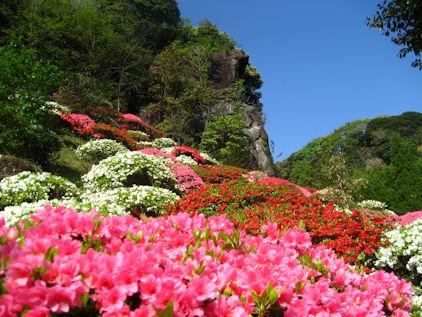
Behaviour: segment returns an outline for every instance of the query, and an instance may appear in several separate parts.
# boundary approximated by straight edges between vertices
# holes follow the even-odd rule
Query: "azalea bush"
[[[32,172],[24,171],[13,176],[7,177],[0,181],[0,210],[7,206],[17,205],[24,202],[33,202],[44,199],[49,199],[60,198],[66,196],[73,196],[78,192],[76,185],[64,178],[45,172]]]
[[[241,178],[243,174],[247,172],[247,170],[241,168],[230,166],[221,165],[217,166],[207,165],[199,165],[192,167],[197,174],[202,178],[205,183],[210,184],[218,184],[227,181],[235,180]]]
[[[184,155],[180,155],[176,157],[176,160],[181,163],[187,165],[198,165],[198,162],[190,156]]]
[[[150,139],[149,133],[148,135],[147,133],[140,131],[132,130],[128,130],[127,133],[137,141],[149,141]]]
[[[101,123],[93,125],[91,132],[92,136],[98,139],[102,139],[102,138],[115,140],[123,144],[128,148],[132,150],[138,148],[136,140],[128,134],[125,130],[118,128],[108,124]]]
[[[130,216],[113,216],[105,218],[96,212],[81,213],[61,207],[53,208],[48,206],[17,228],[8,228],[0,221],[0,283],[2,290],[0,297],[0,310],[3,317],[26,316],[66,315],[88,316],[101,314],[105,316],[268,316],[299,316],[336,314],[340,316],[405,316],[409,314],[411,303],[411,285],[392,274],[380,271],[367,275],[362,275],[336,257],[332,251],[321,246],[312,246],[310,236],[302,230],[293,229],[281,234],[276,225],[268,224],[263,230],[263,236],[252,237],[234,229],[234,225],[223,216],[206,218],[201,215],[191,217],[184,214],[141,221]]]
[[[205,186],[205,185],[201,178],[188,166],[175,162],[171,164],[171,168],[173,175],[177,182],[177,186],[179,190],[183,193]]]
[[[142,215],[142,214],[150,216],[160,216],[165,210],[165,205],[176,202],[180,197],[174,193],[166,189],[157,187],[147,186],[134,186],[130,187],[122,187],[104,191],[103,192],[82,194],[79,201],[68,207],[74,207],[80,210],[88,210],[95,209],[105,215],[113,214],[118,215],[130,214],[138,216]]]
[[[205,162],[205,164],[214,165],[220,165],[221,163],[217,160],[208,154],[204,152],[200,152],[200,155]]]
[[[377,254],[377,259],[375,263],[376,267],[384,269],[393,272],[399,276],[413,282],[415,295],[414,298],[414,304],[418,307],[419,311],[422,311],[422,219],[419,219],[403,227],[399,226],[393,230],[386,233],[384,238],[388,241],[389,245],[378,250]]]
[[[89,116],[83,114],[63,113],[65,114],[61,114],[60,118],[79,134],[84,135],[89,135],[92,131],[93,128],[95,124],[95,121],[90,118]]]
[[[96,163],[106,158],[114,155],[119,152],[125,152],[129,150],[126,147],[114,140],[104,139],[98,140],[92,140],[80,146],[76,150],[76,154],[78,158],[90,161]]]
[[[325,205],[315,197],[306,198],[294,187],[282,185],[251,183],[247,181],[236,180],[219,184],[210,185],[191,192],[184,196],[175,204],[169,207],[168,212],[174,214],[181,212],[186,212],[192,215],[199,213],[209,216],[225,214],[237,227],[245,230],[249,233],[260,234],[260,229],[268,220],[278,224],[283,228],[301,227],[310,233],[313,243],[326,245],[334,250],[348,262],[364,264],[368,258],[372,258],[376,249],[382,245],[381,239],[383,231],[390,229],[388,216],[367,214],[363,212],[355,211],[350,215],[338,210],[331,204]]]
[[[204,164],[205,162],[200,153],[200,152],[195,149],[185,146],[175,146],[172,151],[172,154],[176,156],[177,157],[181,155],[189,156],[190,157],[196,161],[197,163]]]
[[[157,138],[152,141],[144,141],[138,142],[138,146],[144,148],[155,148],[159,149],[168,148],[175,146],[176,146],[176,142],[173,139],[164,137],[162,138]]]
[[[100,162],[92,167],[90,171],[81,178],[84,185],[85,189],[92,191],[99,191],[121,187],[128,187],[132,185],[144,185],[160,187],[171,189],[175,189],[176,181],[169,166],[172,160],[157,156],[145,154],[138,152],[121,152]]]
[[[151,126],[139,117],[135,115],[128,113],[126,114],[121,114],[119,118],[115,119],[120,125],[121,128],[127,130],[134,130],[136,131],[140,130],[147,133],[153,137],[155,138],[159,138],[164,136],[164,132]]]

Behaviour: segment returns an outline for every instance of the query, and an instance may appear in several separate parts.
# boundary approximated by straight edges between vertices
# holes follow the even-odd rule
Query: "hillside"
[[[144,120],[162,130],[169,136],[181,143],[208,151],[223,162],[250,168],[259,168],[272,173],[272,161],[262,115],[259,90],[263,84],[260,75],[249,62],[249,55],[236,47],[235,41],[227,34],[220,31],[210,21],[203,21],[199,27],[193,27],[181,20],[176,0],[156,1],[96,1],[47,0],[32,2],[18,0],[2,2],[0,32],[0,77],[0,100],[3,104],[0,114],[0,152],[29,159],[46,166],[49,153],[57,152],[60,142],[49,127],[43,128],[46,118],[36,116],[26,117],[39,107],[38,102],[47,100],[54,101],[66,106],[75,113],[88,114],[97,107],[111,106],[116,110],[142,116]],[[45,152],[43,157],[38,157],[38,152]],[[45,143],[45,138],[50,139],[49,145]],[[23,111],[14,112],[17,107]],[[39,142],[31,142],[34,137]],[[13,121],[13,129],[9,128]]]
[[[332,132],[328,135],[314,140],[284,161],[276,163],[277,175],[303,186],[321,189],[328,187],[339,187],[359,199],[374,199],[387,203],[390,209],[400,213],[422,209],[422,114],[415,112],[407,112],[397,116],[387,116],[350,122]],[[361,180],[361,186],[348,185],[354,180]]]

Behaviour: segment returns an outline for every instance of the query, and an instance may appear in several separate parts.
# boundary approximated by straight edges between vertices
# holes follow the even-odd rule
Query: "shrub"
[[[382,245],[381,240],[382,232],[390,228],[388,216],[380,215],[370,215],[363,212],[355,211],[350,215],[335,209],[332,204],[325,205],[319,200],[314,197],[306,198],[296,189],[290,186],[278,185],[268,185],[239,180],[214,185],[210,185],[191,192],[186,195],[168,209],[169,213],[175,214],[179,212],[186,212],[190,214],[202,213],[206,216],[212,216],[224,214],[235,223],[237,227],[245,230],[249,233],[258,234],[261,227],[268,221],[276,223],[282,228],[288,228],[301,227],[306,229],[310,234],[315,244],[322,244],[331,248],[338,254],[344,257],[345,261],[352,263],[358,262],[362,263],[368,258],[372,257],[376,249]]]
[[[368,209],[382,211],[386,209],[387,208],[387,204],[384,203],[379,201],[373,200],[365,200],[358,203],[358,207],[362,208],[366,208]]]
[[[406,225],[410,224],[418,219],[422,218],[422,211],[414,211],[416,212],[412,212],[406,213],[407,214],[401,216],[395,217],[397,222],[403,226]]]
[[[192,166],[193,170],[199,175],[206,184],[218,184],[227,181],[235,180],[240,178],[243,174],[247,172],[247,170],[240,168],[231,166],[219,165],[221,166],[200,165]]]
[[[216,159],[224,164],[245,167],[249,167],[249,154],[247,145],[248,143],[246,136],[242,132],[245,127],[241,115],[237,114],[236,115],[224,116],[216,116],[211,118],[208,122],[202,135],[200,147],[203,150],[211,154]]]
[[[138,144],[140,147],[149,148],[157,148],[159,149],[168,148],[172,147],[176,145],[176,143],[173,139],[169,138],[157,138],[152,141],[144,141],[138,142]]]
[[[181,155],[189,156],[190,157],[194,159],[197,163],[204,164],[205,162],[205,160],[203,159],[198,151],[192,148],[185,146],[175,146],[173,149],[172,154],[177,157]]]
[[[378,250],[376,254],[377,258],[375,263],[376,267],[381,268],[394,273],[403,278],[411,282],[414,286],[414,304],[417,308],[419,312],[422,310],[422,219],[419,219],[403,227],[398,227],[393,230],[386,233],[385,238],[389,245]]]
[[[95,124],[92,128],[92,135],[96,138],[101,138],[112,139],[122,143],[128,148],[132,150],[136,149],[138,146],[136,140],[132,137],[124,130],[116,128],[108,124],[99,123],[101,124]]]
[[[171,168],[174,176],[177,182],[177,186],[179,190],[183,193],[187,192],[191,190],[196,189],[205,185],[201,178],[188,166],[175,162],[171,164]]]
[[[176,157],[176,160],[181,163],[187,165],[198,165],[198,162],[196,160],[189,156],[185,155],[180,155]]]
[[[154,139],[152,143],[153,143],[153,147],[162,148],[170,147],[174,146],[178,145],[177,144],[173,139],[165,137],[161,137],[163,138],[158,138]]]
[[[219,165],[221,164],[220,162],[209,155],[207,153],[201,152],[200,155],[203,159],[205,162],[205,164],[215,165]]]
[[[91,134],[92,130],[95,125],[95,121],[90,118],[89,116],[82,114],[61,114],[60,118],[65,122],[73,129],[78,133],[82,135],[87,135]]]
[[[281,185],[290,186],[298,190],[306,197],[311,197],[312,195],[312,193],[307,189],[303,187],[297,185],[287,180],[276,178],[270,177],[266,177],[258,181],[259,183],[269,185]]]
[[[76,155],[81,159],[90,161],[96,163],[106,158],[114,155],[119,152],[124,152],[129,150],[121,144],[113,140],[103,139],[101,140],[93,140],[80,146],[76,150]]]
[[[132,185],[144,185],[161,187],[170,189],[174,189],[176,182],[173,177],[170,169],[167,165],[172,161],[158,156],[149,155],[138,152],[124,152],[118,153],[114,156],[106,159],[93,166],[91,170],[85,175],[82,178],[85,188],[94,191],[111,189],[119,187],[128,187]]]
[[[155,128],[148,124],[139,117],[135,115],[128,113],[126,114],[121,114],[119,118],[115,120],[120,123],[121,128],[127,130],[141,130],[147,133],[153,137],[155,138],[159,138],[164,136],[164,132]]]
[[[176,202],[179,198],[179,196],[166,189],[148,186],[133,186],[131,187],[124,187],[112,189],[97,193],[89,193],[81,195],[81,202],[77,205],[79,210],[88,210],[95,209],[104,215],[120,215],[131,214],[138,217],[142,214],[149,216],[160,216],[165,210],[164,205]]]
[[[119,118],[121,114],[116,110],[108,106],[100,106],[94,108],[90,110],[89,114],[95,121],[103,123],[110,123],[115,120]]]
[[[0,183],[0,208],[19,204],[23,202],[33,202],[44,199],[49,199],[60,198],[64,196],[71,196],[77,193],[77,187],[69,181],[63,178],[46,172],[38,173],[24,171],[16,175],[4,178]]]
[[[158,149],[154,148],[144,148],[142,149],[137,150],[138,152],[150,155],[153,155],[162,157],[167,158],[173,160],[176,158],[170,154],[168,154]]]
[[[52,128],[56,119],[52,114],[47,111],[49,107],[45,105],[45,101],[41,98],[36,98],[25,95],[16,94],[7,98],[7,100],[2,100],[0,95],[0,150],[1,153],[29,159],[43,166],[45,166],[49,156],[60,148],[60,141],[58,135]],[[1,95],[1,83],[0,85],[0,93]]]
[[[302,230],[289,230],[281,236],[275,225],[266,225],[263,236],[251,237],[233,229],[233,225],[224,216],[205,219],[202,215],[190,217],[185,214],[142,221],[132,217],[103,217],[96,212],[82,213],[62,208],[48,207],[34,215],[25,230],[19,231],[15,228],[7,228],[0,224],[2,274],[0,280],[5,287],[0,297],[3,308],[10,316],[62,314],[86,316],[96,315],[171,316],[185,316],[194,314],[202,316],[266,316],[271,314],[296,316],[337,314],[347,316],[407,315],[411,309],[410,285],[391,274],[381,271],[368,275],[361,275],[335,256],[330,249],[312,246],[309,235]]]
[[[126,132],[137,141],[148,141],[150,140],[150,136],[146,133],[141,131],[129,130]]]

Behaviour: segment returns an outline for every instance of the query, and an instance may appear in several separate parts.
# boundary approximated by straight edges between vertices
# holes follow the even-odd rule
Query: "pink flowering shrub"
[[[173,175],[177,182],[178,186],[182,192],[187,192],[194,189],[205,186],[205,184],[196,172],[190,167],[177,162],[171,163],[171,168]]]
[[[201,157],[200,152],[197,151],[197,150],[190,147],[184,146],[175,146],[173,150],[172,154],[177,157],[177,156],[184,155],[189,156],[199,163],[201,164],[205,164],[205,160]]]
[[[90,118],[89,116],[82,114],[61,114],[60,118],[67,123],[78,133],[84,135],[88,135],[93,131],[91,131],[94,125],[95,125],[95,121]]]
[[[149,155],[153,155],[162,157],[167,158],[174,160],[175,160],[176,157],[170,154],[168,154],[158,149],[154,148],[143,148],[136,151]]]
[[[151,136],[156,137],[162,137],[164,136],[164,132],[153,127],[134,114],[127,113],[125,114],[121,114],[119,118],[116,121],[120,123],[120,127],[123,129],[128,130],[142,130],[150,134]]]
[[[312,192],[305,188],[291,182],[287,180],[278,178],[271,177],[267,177],[260,180],[259,179],[259,183],[268,185],[272,184],[277,185],[286,185],[291,186],[299,190],[307,198],[312,196]]]
[[[245,316],[249,314],[287,316],[409,316],[411,285],[390,273],[379,271],[369,275],[360,275],[323,246],[312,247],[310,236],[302,230],[292,229],[281,235],[275,224],[268,224],[264,229],[265,236],[250,236],[235,230],[233,224],[223,216],[205,218],[201,215],[191,217],[183,214],[140,221],[130,216],[117,216],[103,217],[95,212],[81,213],[61,207],[54,208],[47,206],[20,228],[7,228],[0,221],[0,316],[22,316],[29,317],[78,312],[79,316],[100,314],[104,316],[155,316],[167,308],[175,316]]]
[[[395,220],[401,225],[404,226],[409,224],[417,220],[418,219],[422,218],[422,211],[416,211],[412,212],[409,212],[403,215],[399,216],[395,216],[394,219]]]

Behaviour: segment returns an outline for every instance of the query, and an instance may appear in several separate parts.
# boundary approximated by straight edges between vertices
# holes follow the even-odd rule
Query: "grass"
[[[49,160],[46,169],[47,171],[66,178],[70,180],[75,183],[79,183],[81,176],[89,171],[92,165],[89,161],[82,160],[77,157],[75,153],[75,149],[79,146],[87,142],[87,141],[77,136],[73,135],[63,135],[60,137],[63,145],[59,152],[55,153]]]

